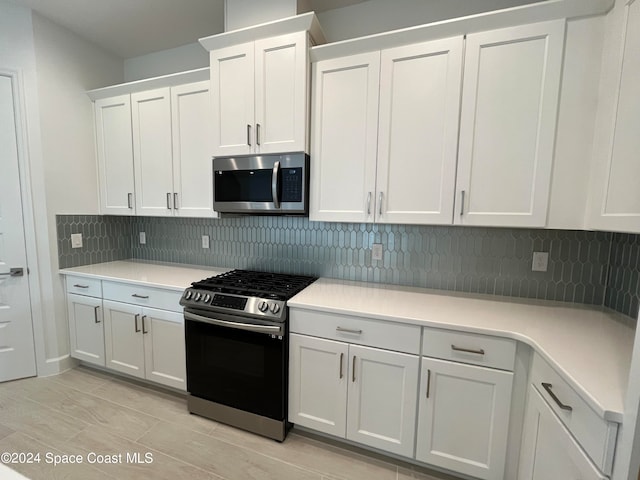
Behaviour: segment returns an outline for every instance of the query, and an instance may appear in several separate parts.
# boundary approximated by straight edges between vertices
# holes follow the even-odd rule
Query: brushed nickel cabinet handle
[[[339,374],[339,378],[342,379],[343,377],[343,361],[344,353],[340,353],[340,357]]]
[[[257,123],[256,126],[256,145],[260,146],[260,131],[261,127],[259,123]]]
[[[451,345],[451,349],[455,351],[480,355],[484,355],[486,350],[482,349],[469,349],[461,347],[457,347],[456,345],[452,344]]]
[[[381,216],[383,212],[382,211],[383,193],[384,192],[380,192],[379,195],[379,216]]]
[[[96,324],[101,323],[98,317],[98,311],[100,307],[99,306],[95,306],[94,309],[94,321]]]
[[[358,335],[362,334],[362,330],[349,329],[338,326],[337,328],[336,326],[336,331],[339,332],[347,333],[358,334]]]
[[[356,364],[356,357],[354,354],[352,362],[352,382],[355,382],[356,378],[355,370]]]
[[[464,210],[465,196],[465,192],[463,189],[461,192],[461,201],[460,216],[464,215]]]
[[[174,198],[173,207],[175,210],[179,209],[178,204],[178,193],[175,193],[173,194]]]
[[[147,299],[150,297],[148,296],[143,295],[135,294],[130,295],[135,298],[143,299]]]
[[[138,333],[141,331],[138,325],[138,321],[140,316],[140,314],[135,314],[134,319],[134,328],[136,333]]]
[[[143,334],[147,334],[148,332],[149,331],[145,329],[145,319],[148,317],[145,315],[143,315],[141,319],[142,323],[142,332]]]
[[[251,125],[249,124],[247,124],[247,145],[250,146],[251,146]]]
[[[167,195],[166,200],[167,205],[167,209],[170,210],[172,209],[171,204],[171,193],[169,192],[165,195]]]
[[[371,206],[372,192],[368,192],[367,201],[367,215],[370,215],[371,213]]]
[[[129,193],[127,194],[128,208],[131,209],[133,208],[132,203],[133,205],[133,194],[131,193]]]
[[[427,381],[426,394],[426,398],[429,399],[430,394],[430,390],[431,372],[429,368],[427,371]]]
[[[561,402],[557,396],[556,396],[552,390],[552,384],[543,382],[541,384],[543,388],[544,388],[554,401],[559,407],[560,408],[567,411],[572,411],[572,407]]]

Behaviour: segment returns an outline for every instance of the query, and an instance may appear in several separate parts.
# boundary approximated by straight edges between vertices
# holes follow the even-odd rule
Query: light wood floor
[[[84,480],[117,479],[148,479],[307,480],[440,480],[416,468],[344,449],[291,432],[283,444],[189,414],[183,397],[145,387],[90,369],[80,367],[53,377],[27,379],[0,384],[0,452],[23,452],[40,453],[40,463],[9,466],[31,479],[80,479]],[[46,462],[56,455],[82,455],[83,464],[70,464],[54,466]],[[119,462],[118,455],[122,455],[122,463],[87,464],[90,453],[110,456]],[[143,464],[127,463],[126,454],[139,453],[144,460],[146,454],[151,454],[153,463]]]

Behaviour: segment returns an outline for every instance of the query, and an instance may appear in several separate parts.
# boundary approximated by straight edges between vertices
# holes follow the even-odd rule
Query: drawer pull
[[[343,377],[343,361],[344,353],[340,353],[340,357],[339,374],[339,378],[342,379]]]
[[[451,344],[451,349],[455,351],[480,355],[484,355],[485,353],[484,349],[470,349],[459,347],[453,344]]]
[[[89,285],[74,284],[73,287],[84,289],[88,289],[89,287]]]
[[[427,371],[427,381],[426,394],[426,398],[429,399],[430,393],[430,392],[431,372],[429,368]]]
[[[362,330],[359,330],[349,329],[338,326],[336,329],[337,332],[350,333],[359,335],[362,334]]]
[[[135,298],[143,299],[147,299],[149,298],[148,294],[147,296],[143,295],[135,294],[130,295]]]
[[[572,407],[568,405],[562,403],[557,396],[553,393],[552,388],[552,384],[543,382],[541,384],[542,386],[561,409],[568,411],[572,411]]]

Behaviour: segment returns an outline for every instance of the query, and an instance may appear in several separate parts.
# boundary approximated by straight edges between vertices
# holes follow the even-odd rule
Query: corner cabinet
[[[452,220],[462,63],[463,37],[458,37],[317,62],[313,64],[312,125],[312,180],[310,212],[310,220],[361,222],[450,224]]]
[[[592,177],[592,193],[588,227],[599,229],[635,233],[640,233],[640,190],[636,182],[640,176],[640,162],[637,157],[640,150],[640,137],[637,126],[640,119],[640,56],[637,49],[640,44],[640,4],[636,1],[625,4],[626,22],[621,60],[615,77],[618,82],[610,87],[617,93],[614,97],[615,107],[612,124],[601,125],[608,134],[605,145],[599,150]],[[605,74],[611,73],[606,63],[603,67]],[[604,61],[612,61],[606,57]]]
[[[308,53],[309,41],[307,32],[297,32],[213,50],[210,54],[213,120],[212,124],[213,156],[222,156],[258,153],[271,153],[307,151],[308,97]]]
[[[96,139],[101,205],[101,213],[119,215],[172,216],[191,217],[214,217],[210,134],[211,120],[209,81],[198,81],[179,84],[180,74],[167,79],[138,81],[134,86],[126,84],[88,92],[95,100]],[[140,91],[141,86],[169,82],[174,85]],[[136,89],[136,92],[105,98],[108,93]],[[185,79],[202,78],[203,73],[196,71],[187,75]]]
[[[554,149],[560,83],[564,43],[565,19],[467,35],[465,51],[464,79],[460,123],[460,134],[454,223],[466,225],[542,227],[546,224]]]

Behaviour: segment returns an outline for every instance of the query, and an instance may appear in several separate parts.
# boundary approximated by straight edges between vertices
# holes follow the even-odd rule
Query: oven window
[[[201,322],[185,320],[185,329],[187,365],[187,389],[193,395],[235,408],[279,420],[284,419],[286,410],[286,359],[287,347],[285,339],[279,340],[267,335],[211,325]]]
[[[218,202],[273,202],[272,189],[272,170],[268,169],[256,169],[254,170],[222,170],[215,171],[215,200]]]

